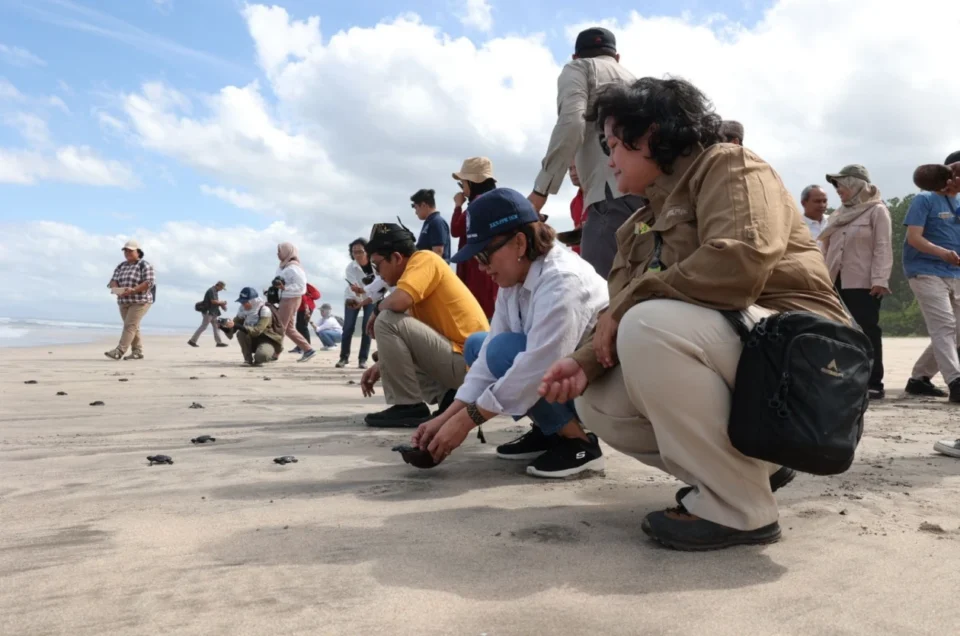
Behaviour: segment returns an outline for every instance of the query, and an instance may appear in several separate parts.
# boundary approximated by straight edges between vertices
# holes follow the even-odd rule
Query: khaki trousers
[[[281,352],[282,348],[269,338],[262,335],[253,340],[246,332],[238,331],[237,338],[244,360],[249,363],[259,365],[265,362]]]
[[[211,314],[204,313],[202,322],[200,326],[189,340],[195,344],[209,325],[213,325],[213,331],[215,340],[218,345],[222,343],[218,321],[218,317]]]
[[[916,297],[924,318],[931,342],[916,362],[911,377],[917,379],[924,377],[932,378],[940,371],[945,381],[949,384],[960,377],[960,358],[957,351],[958,316],[960,316],[960,279],[931,276],[923,276],[909,277],[908,282]]]
[[[406,314],[385,310],[378,315],[374,324],[382,383],[386,402],[391,405],[397,404],[405,405],[423,402],[438,403],[446,392],[460,387],[466,374],[466,365],[462,354],[454,352],[450,341],[423,322]]]
[[[743,455],[732,447],[727,432],[733,386],[742,346],[737,334],[719,312],[687,303],[670,300],[650,300],[634,306],[621,319],[616,343],[620,364],[591,385],[576,402],[576,409],[584,424],[615,449],[662,470],[695,487],[682,503],[690,513],[730,528],[753,530],[777,521],[778,509],[769,485],[769,477],[778,467]],[[771,313],[753,306],[748,312],[748,325]]]
[[[296,315],[302,301],[301,297],[295,298],[282,298],[278,310],[278,318],[283,326],[285,335],[292,340],[297,347],[303,352],[310,351],[312,348],[310,344],[296,329]]]
[[[140,324],[143,318],[151,307],[151,303],[137,303],[135,304],[118,304],[120,314],[124,324],[122,333],[118,348],[121,353],[125,353],[132,347],[132,351],[138,353],[143,353],[140,331]]]

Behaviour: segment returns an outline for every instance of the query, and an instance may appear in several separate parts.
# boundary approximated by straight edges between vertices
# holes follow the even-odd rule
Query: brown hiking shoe
[[[140,360],[144,359],[143,352],[135,351],[130,354],[123,359],[126,360]]]
[[[115,360],[119,360],[122,358],[123,354],[119,349],[115,349],[110,351],[105,352],[104,355],[109,358]]]
[[[647,514],[641,525],[641,529],[650,537],[665,547],[681,551],[709,551],[741,545],[763,545],[773,543],[781,538],[781,531],[778,521],[755,530],[743,531],[728,527],[697,517],[680,507]]]

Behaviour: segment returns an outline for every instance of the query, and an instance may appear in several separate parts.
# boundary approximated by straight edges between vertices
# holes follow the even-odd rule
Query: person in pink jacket
[[[870,339],[874,350],[874,362],[869,383],[869,395],[872,400],[885,398],[881,331],[879,318],[882,296],[890,294],[889,284],[893,263],[891,217],[877,187],[872,184],[867,169],[860,165],[847,165],[839,173],[826,175],[827,181],[835,187],[842,204],[831,216],[829,223],[819,236],[831,278],[854,319]]]

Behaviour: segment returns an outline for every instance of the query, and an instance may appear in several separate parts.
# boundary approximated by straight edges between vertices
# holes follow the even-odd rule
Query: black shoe
[[[335,364],[335,368],[344,368],[348,363],[348,361],[343,359],[341,359]]]
[[[928,377],[923,377],[918,379],[912,378],[908,381],[904,392],[911,395],[920,396],[938,397],[942,398],[948,396],[947,392],[934,385]]]
[[[219,343],[215,345],[217,346],[215,347],[221,348],[225,348],[229,346],[227,343]]]
[[[769,480],[771,491],[775,492],[793,481],[796,477],[796,471],[787,467],[783,466],[770,476]],[[682,501],[689,493],[693,491],[693,487],[687,486],[678,490],[676,494],[675,499],[679,506],[683,506]]]
[[[949,402],[954,403],[960,403],[960,379],[957,379],[949,384]]]
[[[743,531],[721,525],[698,517],[688,512],[682,507],[647,514],[641,525],[641,529],[654,540],[667,548],[683,551],[703,551],[714,550],[741,545],[763,545],[773,543],[781,538],[781,531],[778,521],[755,530]]]
[[[527,467],[527,473],[532,476],[557,479],[566,478],[589,472],[603,472],[605,464],[596,434],[587,433],[588,441],[577,438],[570,438],[558,437],[556,444]]]
[[[457,391],[452,389],[446,392],[441,399],[438,406],[438,410],[433,414],[435,417],[441,414],[447,410],[454,401],[456,396]]]
[[[877,400],[885,398],[885,391],[883,387],[875,387],[871,388],[868,388],[868,398],[871,400]]]
[[[496,448],[497,456],[502,459],[531,461],[535,459],[555,446],[559,438],[555,435],[545,436],[539,427],[533,426],[529,431],[510,442],[501,445]]]
[[[394,405],[382,411],[368,414],[365,419],[366,426],[382,428],[415,428],[432,418],[429,407],[421,402],[416,404],[400,405]]]
[[[196,342],[190,341],[188,341],[188,345],[195,348],[199,347],[199,346]]]

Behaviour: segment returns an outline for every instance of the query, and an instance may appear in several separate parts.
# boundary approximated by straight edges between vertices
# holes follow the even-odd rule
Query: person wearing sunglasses
[[[872,184],[868,170],[860,164],[847,165],[837,173],[826,175],[826,180],[835,188],[842,205],[830,216],[830,223],[818,236],[831,277],[854,319],[871,341],[874,357],[869,386],[869,395],[872,400],[885,398],[882,338],[882,332],[879,322],[882,297],[891,293],[889,288],[893,262],[891,217],[878,188]]]
[[[432,250],[441,256],[445,262],[450,262],[451,250],[450,228],[447,222],[437,210],[435,199],[435,191],[431,189],[420,189],[410,197],[411,205],[419,220],[423,222],[420,234],[416,244],[418,250]]]
[[[779,539],[778,507],[772,492],[792,480],[794,471],[742,455],[731,443],[728,432],[733,387],[743,345],[737,332],[719,310],[738,310],[750,326],[774,312],[805,311],[850,325],[819,250],[799,216],[794,199],[775,170],[749,149],[721,142],[721,119],[700,89],[681,79],[646,77],[629,86],[612,85],[600,93],[586,120],[604,132],[620,191],[646,195],[651,203],[631,217],[616,234],[619,247],[609,280],[610,306],[600,316],[595,330],[576,353],[559,361],[547,372],[538,391],[548,402],[561,403],[574,399],[578,415],[604,442],[643,463],[669,473],[690,485],[676,492],[678,506],[648,513],[639,527],[661,545],[683,550],[710,550],[745,544],[767,544]]]
[[[545,371],[560,357],[572,354],[608,303],[607,285],[590,264],[563,246],[555,243],[555,230],[540,221],[537,211],[525,197],[515,190],[500,187],[475,200],[469,208],[467,244],[452,257],[455,263],[472,259],[500,287],[490,331],[469,336],[463,353],[470,368],[451,406],[432,420],[421,425],[411,441],[440,461],[463,443],[471,429],[498,415],[527,416],[534,422],[531,430],[517,439],[496,449],[500,459],[528,461],[527,474],[543,478],[563,478],[604,469],[604,459],[596,436],[584,429],[571,403],[548,404],[536,392]]]
[[[960,403],[960,361],[957,350],[957,327],[960,320],[960,195],[960,179],[955,178],[948,181],[945,189],[935,192],[922,192],[914,198],[903,222],[907,229],[903,251],[903,266],[906,277],[922,311],[931,342],[915,364],[906,388],[906,393],[947,398],[947,393],[932,384],[931,380],[939,371],[949,388],[949,402]],[[939,452],[960,457],[960,442],[940,442],[936,448]],[[947,157],[946,165],[960,162],[960,150]]]
[[[384,428],[414,428],[432,416],[428,404],[440,403],[441,412],[452,399],[467,373],[463,353],[465,342],[472,333],[489,330],[489,324],[478,302],[441,256],[432,250],[417,250],[413,233],[400,224],[379,223],[373,226],[367,249],[371,266],[393,291],[377,304],[368,326],[378,343],[377,362],[366,370],[361,378],[361,389],[365,397],[374,396],[374,385],[381,380],[388,409],[366,415],[365,421],[368,426]]]

